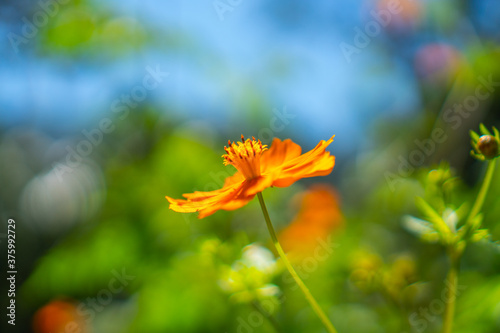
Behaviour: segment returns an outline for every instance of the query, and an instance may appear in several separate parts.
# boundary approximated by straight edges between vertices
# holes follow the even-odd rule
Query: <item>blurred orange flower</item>
[[[232,164],[238,171],[232,176],[227,178],[222,188],[218,190],[207,192],[196,192],[182,195],[188,200],[181,199],[177,200],[167,196],[166,197],[170,204],[169,208],[178,212],[199,212],[199,219],[208,216],[219,210],[235,210],[245,205],[258,193],[271,186],[286,187],[302,178],[328,175],[333,169],[336,158],[324,150],[333,140],[334,135],[327,141],[322,140],[314,149],[301,155],[301,147],[289,139],[282,141],[278,137],[274,139],[270,148],[254,138],[245,140],[242,135],[242,141],[237,143],[228,141],[229,147],[224,147],[226,153],[223,157],[225,165]]]
[[[305,192],[299,194],[300,208],[297,214],[291,224],[281,232],[279,239],[284,249],[292,259],[301,259],[313,255],[317,248],[327,244],[326,240],[333,231],[337,230],[343,226],[343,216],[340,210],[338,195],[332,187],[325,184],[316,184]]]
[[[386,25],[387,24],[390,29],[399,29],[416,24],[421,20],[424,11],[424,7],[421,2],[417,1],[409,0],[401,0],[397,1],[389,0],[379,0],[377,6],[378,16],[380,17],[384,15],[384,13],[388,16]]]
[[[34,315],[33,324],[34,332],[39,333],[52,333],[75,332],[83,333],[88,331],[82,317],[78,313],[75,304],[69,301],[55,300],[40,308]]]

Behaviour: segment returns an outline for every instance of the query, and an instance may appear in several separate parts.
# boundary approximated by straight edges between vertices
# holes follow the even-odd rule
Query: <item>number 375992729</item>
[[[8,265],[9,269],[14,270],[15,268],[15,222],[13,219],[9,219],[8,222]]]

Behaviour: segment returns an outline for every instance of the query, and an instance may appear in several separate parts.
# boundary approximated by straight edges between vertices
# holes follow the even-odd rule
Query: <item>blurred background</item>
[[[182,193],[220,188],[233,169],[222,165],[223,146],[243,134],[270,144],[273,137],[292,139],[306,151],[335,134],[329,149],[337,161],[331,176],[302,180],[288,188],[264,191],[273,221],[299,272],[340,332],[437,332],[444,309],[441,296],[448,263],[441,246],[423,243],[406,229],[402,221],[407,214],[417,215],[414,195],[426,195],[428,170],[438,167],[459,178],[450,203],[473,202],[486,165],[471,158],[469,130],[500,125],[500,4],[493,0],[448,1],[426,0],[318,1],[297,0],[274,3],[242,0],[180,1],[3,0],[0,4],[0,167],[0,247],[7,252],[7,219],[16,220],[16,326],[8,325],[4,314],[1,332],[61,333],[66,332],[325,332],[273,252],[257,202],[233,212],[219,212],[200,221],[195,215],[170,212],[165,196],[181,197]],[[455,332],[500,332],[500,253],[493,242],[470,246],[463,261]],[[484,209],[484,223],[496,240],[500,239],[499,176],[497,172]],[[1,295],[6,295],[9,286],[3,278]],[[10,301],[2,296],[4,310]],[[5,257],[0,267],[7,272]]]

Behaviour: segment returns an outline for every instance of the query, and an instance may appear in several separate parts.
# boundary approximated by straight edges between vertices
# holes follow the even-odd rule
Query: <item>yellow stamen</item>
[[[232,164],[239,172],[241,172],[246,179],[253,179],[258,177],[261,175],[260,170],[260,157],[263,151],[267,150],[267,145],[263,145],[260,140],[256,140],[255,138],[245,140],[243,134],[241,137],[241,142],[228,142],[229,147],[223,147],[227,154],[221,155],[224,159],[224,165]]]

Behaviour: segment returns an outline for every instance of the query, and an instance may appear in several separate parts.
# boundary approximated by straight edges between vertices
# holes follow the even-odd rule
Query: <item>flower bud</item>
[[[479,138],[479,139],[477,143],[477,147],[480,152],[488,159],[496,158],[499,154],[499,144],[497,140],[494,136],[490,135],[484,135]]]

